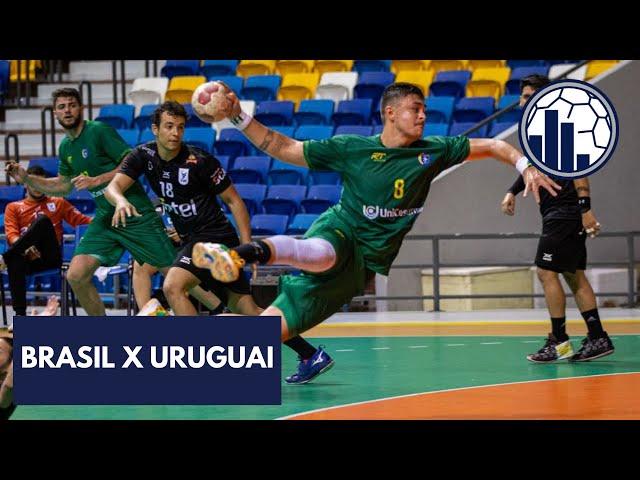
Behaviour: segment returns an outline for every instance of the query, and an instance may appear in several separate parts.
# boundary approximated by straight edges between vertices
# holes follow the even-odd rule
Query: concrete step
[[[111,61],[79,61],[69,63],[69,80],[73,82],[79,82],[85,80],[112,80],[112,65]],[[145,76],[145,60],[127,60],[125,63],[125,78],[132,81],[136,78]],[[161,69],[165,64],[166,60],[158,60],[158,76]],[[118,63],[117,70],[118,79],[120,75],[120,67]],[[150,75],[153,75],[153,68],[150,64]]]
[[[18,137],[19,140],[18,145],[21,158],[35,156],[43,156],[42,143],[42,138],[41,134],[23,134]],[[56,134],[55,140],[56,148],[54,152],[51,152],[50,143],[50,135],[47,136],[47,155],[52,156],[57,155],[58,148],[65,135],[63,134]],[[5,136],[3,133],[0,137],[0,154],[2,159],[5,160],[4,155],[5,154],[4,147],[4,142]],[[13,147],[13,142],[11,142],[9,146]],[[9,151],[13,152],[12,147]]]
[[[41,130],[41,108],[24,108],[22,109],[10,109],[5,112],[5,117],[4,130],[7,132],[14,132],[22,130]],[[92,107],[93,118],[98,118],[100,107]],[[47,129],[51,128],[48,113],[45,116],[45,124]],[[54,120],[56,131],[60,128],[58,123]],[[85,109],[85,118],[88,118],[88,113]]]
[[[65,83],[63,84],[55,83],[49,84],[41,84],[38,86],[37,97],[32,99],[32,105],[41,106],[47,106],[51,105],[52,100],[51,96],[54,91],[60,88],[73,88],[78,89],[79,83]],[[92,102],[94,106],[98,105],[113,104],[113,85],[110,83],[92,83],[91,89],[92,91]],[[133,82],[129,82],[125,84],[125,91],[127,99],[132,87]],[[119,102],[121,99],[121,87],[119,84],[117,93]],[[86,95],[86,86],[83,93]],[[89,99],[83,99],[86,103]]]

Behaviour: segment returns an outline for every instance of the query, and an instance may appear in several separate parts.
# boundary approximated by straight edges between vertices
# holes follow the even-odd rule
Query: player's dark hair
[[[158,127],[160,126],[162,113],[165,112],[172,116],[177,117],[182,117],[185,119],[185,123],[188,119],[188,115],[183,105],[177,102],[173,101],[166,101],[160,105],[156,108],[151,117],[151,123]]]
[[[74,88],[61,88],[56,90],[52,94],[52,98],[53,106],[55,107],[56,102],[59,97],[71,97],[75,99],[81,107],[82,106],[82,102],[80,94],[78,90]]]
[[[417,95],[424,103],[424,96],[421,90],[416,86],[412,84],[403,82],[399,82],[388,85],[384,90],[381,97],[380,106],[380,114],[384,123],[384,111],[386,106],[410,95]]]
[[[538,74],[533,74],[520,79],[520,92],[522,93],[523,89],[527,86],[529,86],[535,90],[537,90],[544,87],[550,83],[550,81],[548,77],[544,75]]]

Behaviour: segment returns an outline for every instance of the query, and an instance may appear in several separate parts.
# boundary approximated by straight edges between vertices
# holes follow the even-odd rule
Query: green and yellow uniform
[[[104,198],[104,192],[108,184],[105,183],[89,190],[96,204],[95,217],[77,246],[74,255],[90,255],[98,259],[103,266],[116,265],[126,249],[140,263],[147,263],[160,268],[171,265],[174,259],[175,251],[151,202],[139,183],[135,182],[124,195],[142,216],[128,218],[126,227],[114,228],[110,225],[115,208]],[[79,136],[75,138],[67,136],[61,143],[59,149],[59,176],[73,178],[79,175],[94,177],[111,171],[118,166],[131,149],[111,126],[98,121],[86,121]]]
[[[376,273],[387,275],[390,267],[398,253],[404,236],[410,231],[418,215],[423,210],[432,180],[444,170],[462,162],[469,154],[470,145],[467,137],[428,137],[404,148],[385,148],[378,135],[369,137],[342,135],[321,141],[306,141],[303,146],[306,162],[312,170],[332,170],[340,173],[344,182],[340,202],[323,213],[311,226],[304,236],[322,238],[332,243],[337,255],[337,263],[331,270],[318,274],[304,272],[298,276],[281,276],[278,295],[273,305],[281,309],[285,315],[290,333],[300,333],[313,327],[337,311],[354,297],[363,293],[366,280]]]

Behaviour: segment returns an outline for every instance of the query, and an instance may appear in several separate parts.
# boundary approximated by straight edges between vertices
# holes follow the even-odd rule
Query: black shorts
[[[172,266],[182,268],[190,272],[202,282],[200,284],[203,289],[208,290],[215,294],[225,306],[228,302],[228,290],[238,294],[251,294],[249,278],[245,272],[241,271],[239,277],[236,281],[229,283],[223,283],[214,279],[208,269],[199,268],[193,265],[192,260],[192,254],[193,246],[198,242],[205,242],[220,243],[230,247],[234,247],[240,244],[237,236],[200,236],[190,239],[179,247],[177,256]]]
[[[581,219],[554,219],[543,222],[542,235],[539,240],[535,264],[542,269],[554,271],[559,273],[566,272],[575,273],[576,270],[585,270],[587,257],[586,248],[586,238]]]

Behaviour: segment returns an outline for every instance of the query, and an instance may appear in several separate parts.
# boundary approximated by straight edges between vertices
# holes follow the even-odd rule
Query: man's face
[[[159,146],[168,151],[175,152],[179,151],[184,133],[185,125],[186,121],[184,117],[178,116],[174,116],[166,112],[162,112],[159,126],[152,124],[152,130]]]
[[[65,129],[73,129],[79,126],[83,119],[82,108],[78,101],[73,97],[58,97],[55,102],[54,109],[54,113],[60,125]]]
[[[44,193],[35,189],[28,185],[25,185],[27,192],[29,196],[36,200],[38,200],[44,197],[45,195]],[[40,175],[33,175],[35,176],[43,178],[45,178]]]
[[[520,97],[520,107],[524,107],[524,106],[529,99],[535,92],[536,91],[533,87],[529,86],[525,86],[522,90]]]
[[[395,103],[392,107],[393,112],[390,117],[393,121],[395,127],[399,132],[408,137],[418,139],[422,138],[426,117],[424,101],[418,95],[408,95]]]

